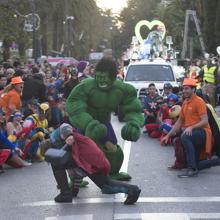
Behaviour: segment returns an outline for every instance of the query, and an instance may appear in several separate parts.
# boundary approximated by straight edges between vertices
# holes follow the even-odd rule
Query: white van
[[[143,60],[129,64],[129,65],[125,74],[124,81],[125,82],[132,85],[136,88],[138,96],[138,97],[143,94],[145,94],[150,83],[154,83],[157,89],[158,93],[158,94],[162,95],[164,83],[170,82],[169,83],[174,87],[179,87],[173,69],[172,64],[165,61],[166,60],[160,59],[155,59],[153,60]]]

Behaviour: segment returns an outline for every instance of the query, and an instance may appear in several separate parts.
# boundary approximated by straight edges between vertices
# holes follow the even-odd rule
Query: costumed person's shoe
[[[40,152],[40,148],[38,148],[37,153],[35,157],[35,158],[37,162],[41,162],[44,161],[44,157],[42,156]]]
[[[89,184],[89,182],[85,180],[82,180],[80,184],[80,188],[84,188],[88,186]],[[69,183],[68,181],[69,188],[72,188],[74,181],[74,177],[73,176],[69,176]]]
[[[134,185],[133,185],[119,181],[110,179],[107,179],[106,184],[101,188],[102,192],[102,193],[107,194],[123,193],[127,194],[127,197],[125,201],[124,202],[125,205],[129,205],[133,204],[138,200],[141,190],[138,186]]]
[[[141,192],[141,188],[140,190],[137,186],[133,186],[135,187],[132,187],[129,189],[127,197],[125,201],[124,202],[125,205],[131,205],[135,203],[138,199]]]
[[[60,203],[72,203],[72,194],[71,193],[67,191],[68,192],[62,193],[62,192],[54,198],[55,202]]]
[[[127,181],[131,180],[132,177],[127,173],[123,172],[119,172],[121,173],[113,174],[110,175],[111,179],[122,181]]]

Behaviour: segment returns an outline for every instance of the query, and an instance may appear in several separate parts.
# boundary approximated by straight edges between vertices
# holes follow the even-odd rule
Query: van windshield
[[[174,81],[174,75],[172,70],[170,66],[166,65],[132,65],[134,66],[130,66],[127,72],[125,79],[125,81]]]

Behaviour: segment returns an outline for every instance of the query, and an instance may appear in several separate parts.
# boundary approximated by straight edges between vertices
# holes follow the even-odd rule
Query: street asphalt
[[[112,121],[122,147],[126,143],[126,158],[129,158],[128,169],[129,174],[133,177],[131,183],[136,184],[142,189],[139,201],[135,205],[129,206],[123,205],[124,195],[103,195],[97,187],[91,182],[87,188],[80,190],[78,198],[74,200],[72,204],[57,204],[53,202],[53,198],[59,193],[56,187],[51,168],[46,162],[38,163],[34,163],[32,166],[21,169],[13,169],[6,167],[6,172],[0,175],[0,220],[95,220],[128,220],[132,219],[137,220],[189,220],[191,219],[220,220],[220,167],[216,167],[202,171],[197,177],[187,179],[181,179],[176,176],[181,171],[171,171],[167,168],[174,162],[174,150],[172,146],[161,147],[158,140],[149,138],[146,134],[142,134],[138,142],[134,143],[124,142],[120,137],[120,130],[122,125],[114,115]]]

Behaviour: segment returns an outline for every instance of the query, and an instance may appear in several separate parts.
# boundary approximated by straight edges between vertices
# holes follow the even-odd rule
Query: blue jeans
[[[192,132],[192,136],[191,136],[184,134],[181,135],[181,141],[184,147],[186,155],[187,163],[188,168],[198,169],[198,166],[200,154],[202,150],[205,146],[206,138],[205,130],[201,128],[197,129],[194,129]]]

